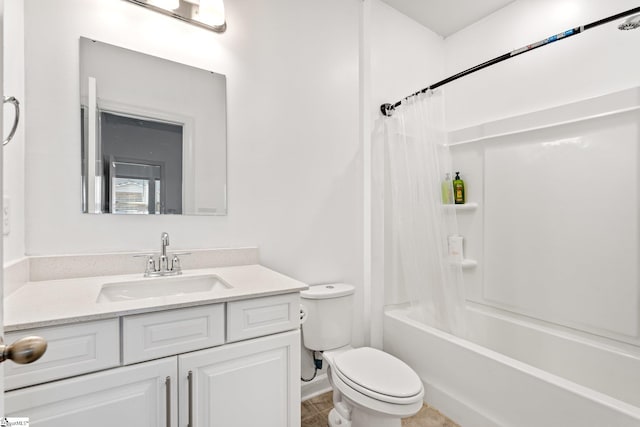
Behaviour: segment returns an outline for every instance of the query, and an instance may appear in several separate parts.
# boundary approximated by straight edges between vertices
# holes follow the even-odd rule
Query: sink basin
[[[199,275],[197,276],[182,276],[147,278],[142,278],[137,280],[107,283],[103,284],[97,299],[97,303],[106,302],[114,302],[170,296],[177,296],[195,293],[205,293],[218,291],[231,288],[233,287],[216,275]]]

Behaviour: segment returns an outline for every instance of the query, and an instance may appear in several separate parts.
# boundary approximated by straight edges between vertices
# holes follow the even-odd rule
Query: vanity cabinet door
[[[194,427],[246,427],[250,426],[271,427],[300,427],[300,340],[299,329],[287,332],[178,356],[180,425]]]
[[[17,417],[28,417],[31,425],[46,427],[59,427],[80,426],[103,427],[119,426],[134,427],[167,427],[167,418],[171,419],[171,426],[177,426],[177,390],[176,377],[177,365],[175,356],[128,367],[118,368],[9,392],[5,394],[5,404],[6,416]],[[167,376],[172,380],[167,382]]]

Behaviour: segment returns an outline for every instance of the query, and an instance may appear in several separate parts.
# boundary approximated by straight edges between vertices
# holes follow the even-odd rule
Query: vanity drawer
[[[237,301],[227,303],[227,342],[233,342],[299,328],[300,321],[299,292],[282,295]]]
[[[68,325],[25,330],[7,333],[5,339],[6,343],[11,343],[22,337],[36,335],[47,339],[47,349],[44,355],[38,360],[30,364],[21,365],[10,362],[4,364],[5,380],[5,389],[10,390],[113,367],[118,366],[120,362],[119,335],[119,323],[118,318],[113,319]]]
[[[122,360],[125,365],[219,345],[224,343],[224,304],[217,304],[145,314],[127,316],[122,318]]]

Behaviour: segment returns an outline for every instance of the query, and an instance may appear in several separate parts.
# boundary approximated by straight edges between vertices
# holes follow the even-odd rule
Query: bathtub
[[[519,341],[512,341],[515,335],[530,341],[537,347],[542,348],[555,342],[564,343],[570,360],[564,362],[567,374],[539,368],[546,366],[555,371],[564,365],[553,360],[544,351],[532,352],[531,357],[541,359],[535,366],[529,359],[526,363],[470,341],[462,339],[412,320],[408,307],[385,310],[383,336],[384,350],[404,360],[418,373],[425,386],[425,400],[464,427],[486,426],[525,427],[639,427],[640,423],[640,382],[635,380],[640,373],[640,359],[624,352],[596,345],[586,340],[551,333],[543,328],[511,321],[484,313],[479,309],[470,309],[471,325],[480,329],[490,326],[504,333],[502,341],[511,341],[511,347],[519,347]],[[598,363],[599,369],[590,376],[588,371],[593,371],[591,363]],[[487,339],[492,346],[491,338],[477,336],[478,340]],[[573,380],[576,375],[582,375],[579,382]],[[480,332],[469,331],[470,337]]]

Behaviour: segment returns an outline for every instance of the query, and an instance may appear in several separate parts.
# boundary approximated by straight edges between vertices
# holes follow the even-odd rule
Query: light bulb
[[[180,0],[147,0],[148,4],[167,10],[174,10],[179,8],[180,4]]]
[[[200,0],[199,7],[194,12],[193,19],[211,26],[222,26],[225,22],[225,14],[223,0]]]

